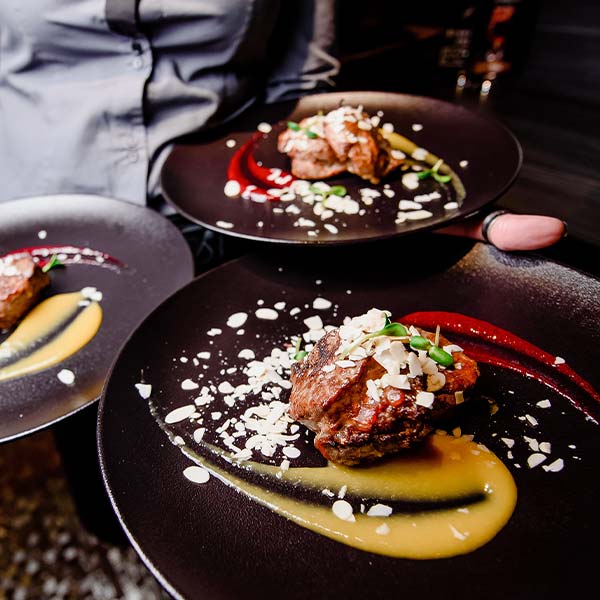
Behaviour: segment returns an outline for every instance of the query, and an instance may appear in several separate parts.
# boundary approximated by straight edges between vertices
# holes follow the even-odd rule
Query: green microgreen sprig
[[[295,346],[295,352],[293,356],[294,360],[296,361],[300,361],[304,359],[304,358],[308,353],[307,351],[303,350],[301,350],[302,338],[301,336],[298,336]]]
[[[443,160],[439,159],[431,169],[424,170],[417,173],[417,179],[422,180],[431,177],[436,181],[440,183],[447,183],[451,181],[451,177],[447,175],[442,175],[438,172],[440,168],[443,164]]]
[[[53,254],[47,263],[43,266],[41,270],[45,273],[46,273],[52,269],[58,267],[63,267],[64,265],[58,258],[56,254]]]
[[[318,134],[314,132],[308,128],[301,128],[299,124],[292,121],[288,121],[287,123],[287,127],[292,130],[295,131],[304,131],[305,135],[311,139],[314,139],[318,137]]]
[[[321,196],[319,199],[325,208],[327,199],[331,196],[335,196],[342,197],[347,194],[347,190],[345,186],[339,185],[332,186],[327,190],[323,190],[318,186],[312,184],[309,188],[309,191],[317,196]]]

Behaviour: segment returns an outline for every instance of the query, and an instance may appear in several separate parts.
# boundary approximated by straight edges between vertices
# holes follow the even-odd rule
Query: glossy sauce
[[[98,302],[88,300],[79,292],[58,294],[43,301],[31,310],[14,331],[0,346],[0,382],[39,371],[58,364],[81,349],[94,337],[102,322],[102,310]],[[78,304],[83,301],[89,302],[84,307]]]
[[[421,452],[406,457],[390,459],[372,466],[351,468],[331,465],[319,468],[292,468],[283,472],[277,467],[251,462],[240,463],[241,468],[275,479],[278,474],[297,488],[327,489],[337,492],[343,485],[347,486],[346,499],[354,498],[354,505],[365,504],[366,508],[385,501],[428,502],[427,508],[416,512],[394,512],[388,517],[367,516],[355,509],[353,523],[337,518],[331,508],[335,498],[326,499],[330,505],[314,504],[249,482],[201,457],[186,447],[184,451],[223,482],[277,513],[308,529],[358,549],[398,558],[427,559],[448,557],[471,552],[492,539],[503,527],[513,513],[517,496],[515,483],[509,471],[496,456],[483,447],[464,437],[460,438],[436,434],[431,436]],[[474,501],[467,498],[482,497]],[[450,501],[455,506],[447,508]]]

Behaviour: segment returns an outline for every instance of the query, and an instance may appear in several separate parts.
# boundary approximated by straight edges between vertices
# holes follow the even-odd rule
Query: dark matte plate
[[[98,332],[88,345],[58,365],[37,373],[0,383],[0,443],[36,431],[69,415],[98,399],[108,370],[119,348],[140,321],[165,298],[193,278],[193,263],[189,247],[177,229],[166,219],[150,209],[99,196],[62,195],[13,201],[0,204],[0,255],[25,247],[50,245],[88,247],[111,255],[125,264],[125,268],[116,269],[80,264],[51,271],[51,287],[44,292],[44,296],[80,290],[91,285],[102,292],[103,321]],[[63,368],[72,370],[76,377],[74,384],[68,386],[57,380],[57,373]],[[40,239],[37,232],[46,231],[46,239]]]
[[[165,195],[172,205],[190,219],[210,228],[229,235],[280,243],[330,245],[389,238],[440,227],[477,211],[500,196],[513,182],[521,166],[521,149],[515,137],[499,122],[460,106],[431,98],[389,93],[367,92],[347,92],[309,96],[301,99],[291,112],[283,110],[281,106],[273,106],[259,117],[246,117],[212,139],[198,144],[176,146],[166,161],[162,173],[162,184]],[[446,197],[442,188],[430,179],[423,181],[417,191],[402,187],[400,170],[385,180],[396,193],[393,199],[381,197],[362,215],[336,215],[327,221],[337,227],[338,233],[330,233],[312,213],[312,208],[301,202],[296,203],[302,210],[301,214],[277,213],[274,209],[288,208],[287,202],[268,202],[262,204],[240,198],[228,198],[223,192],[229,161],[236,150],[255,133],[259,119],[275,123],[272,132],[264,136],[253,154],[266,167],[274,167],[289,171],[289,159],[276,150],[277,135],[288,120],[297,121],[304,117],[336,108],[342,102],[355,106],[362,105],[369,114],[374,115],[380,110],[384,112],[382,122],[391,122],[397,131],[445,160],[460,175],[468,195],[458,210],[445,211],[440,200],[423,205],[434,214],[428,219],[395,224],[399,200],[438,190]],[[327,181],[333,185],[344,185],[353,198],[359,198],[358,188],[377,187],[352,175],[344,174]],[[294,226],[300,216],[316,222],[316,227]],[[225,141],[235,139],[237,146],[229,149]],[[422,124],[423,130],[416,132],[410,128],[414,124]],[[458,165],[463,159],[469,162],[465,169]],[[219,222],[230,223],[232,228],[220,227]],[[313,237],[307,233],[316,229],[319,233]],[[447,201],[454,199],[451,193]]]
[[[516,480],[519,495],[516,510],[506,527],[488,544],[469,555],[434,561],[397,560],[355,550],[306,530],[252,502],[214,478],[204,485],[191,484],[181,472],[192,463],[168,439],[135,389],[142,370],[160,414],[190,402],[196,393],[181,391],[180,382],[199,373],[190,361],[182,364],[177,358],[210,349],[214,358],[205,371],[208,379],[235,362],[239,348],[251,347],[260,358],[273,347],[303,330],[302,319],[318,312],[325,322],[339,323],[345,314],[358,314],[371,307],[388,308],[397,316],[416,310],[450,310],[488,320],[565,359],[579,374],[598,386],[597,353],[592,351],[600,342],[597,308],[600,280],[534,256],[508,256],[488,246],[434,236],[428,242],[435,260],[421,254],[411,269],[401,258],[415,255],[414,243],[380,246],[371,257],[357,248],[283,252],[274,262],[251,256],[226,264],[197,279],[163,303],[128,340],[115,364],[99,406],[99,449],[105,483],[121,523],[143,560],[176,598],[440,598],[482,597],[491,600],[579,597],[596,582],[596,555],[590,542],[600,535],[600,521],[595,517],[600,490],[597,468],[600,453],[599,406],[586,395],[579,398],[592,418],[544,385],[508,370],[482,365],[478,410],[464,414],[463,433],[472,433],[503,459]],[[243,337],[224,325],[229,315],[238,311],[254,311],[262,300],[267,308],[282,300],[303,310],[296,318],[283,311],[275,322],[248,318]],[[523,435],[552,443],[551,458],[563,458],[566,467],[556,474],[526,467],[530,449]],[[340,305],[337,314],[305,308],[318,294]],[[512,460],[500,437],[515,438]],[[490,417],[486,397],[495,399],[500,411]],[[211,338],[205,334],[213,327],[222,327],[223,335]],[[536,402],[550,398],[552,408],[538,408]],[[189,443],[189,430],[174,427]],[[539,421],[535,427],[525,418],[528,413]],[[361,256],[370,268],[356,267]],[[397,267],[388,258],[394,251]]]

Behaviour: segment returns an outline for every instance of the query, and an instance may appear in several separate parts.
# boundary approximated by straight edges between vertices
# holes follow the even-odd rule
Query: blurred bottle
[[[467,88],[477,88],[482,96],[488,95],[494,84],[501,79],[506,79],[518,72],[525,62],[535,24],[539,0],[489,0],[470,4],[463,9],[458,23],[449,25],[446,30],[446,43],[441,46],[438,67],[454,72],[457,92]]]

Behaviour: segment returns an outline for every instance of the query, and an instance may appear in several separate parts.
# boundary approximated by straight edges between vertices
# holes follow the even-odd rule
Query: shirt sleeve
[[[273,60],[267,84],[265,101],[269,103],[292,99],[312,92],[327,91],[334,85],[334,78],[339,73],[340,62],[335,56],[335,18],[336,0],[306,0],[299,2],[282,2],[275,31],[269,45],[268,51]]]

